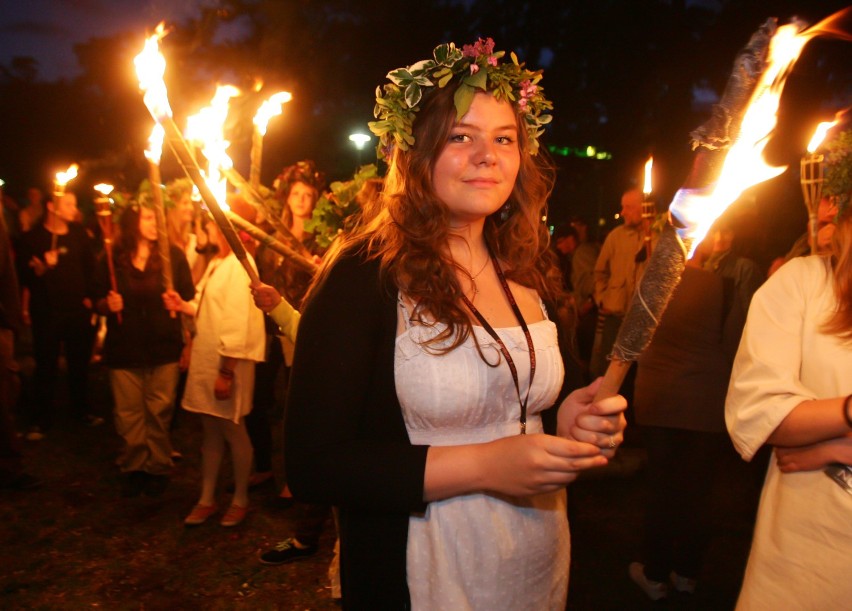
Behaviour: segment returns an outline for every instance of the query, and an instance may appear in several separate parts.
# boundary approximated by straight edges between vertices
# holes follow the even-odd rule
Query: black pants
[[[94,330],[89,312],[81,312],[67,315],[57,314],[34,318],[32,326],[33,346],[35,363],[34,386],[35,400],[30,418],[30,424],[46,429],[51,427],[55,418],[54,405],[59,368],[58,361],[63,347],[67,366],[67,375],[70,407],[72,416],[82,420],[88,411],[88,367],[91,357],[94,335]]]
[[[271,415],[275,406],[276,389],[275,384],[279,371],[284,362],[281,344],[278,338],[274,336],[267,336],[267,361],[256,363],[255,374],[255,381],[252,410],[245,419],[248,434],[254,450],[255,471],[260,472],[267,472],[272,470],[272,453],[273,439],[271,427]]]
[[[666,582],[672,570],[684,577],[697,578],[705,552],[710,542],[714,513],[714,495],[715,481],[721,466],[730,463],[729,457],[734,451],[726,434],[702,432],[671,428],[643,426],[641,430],[642,440],[648,454],[647,474],[650,492],[646,512],[644,540],[645,576],[652,581]]]

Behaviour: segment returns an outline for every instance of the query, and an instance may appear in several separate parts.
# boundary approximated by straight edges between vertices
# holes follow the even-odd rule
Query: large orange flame
[[[240,90],[230,85],[219,85],[209,105],[187,120],[186,138],[195,144],[200,144],[201,150],[208,162],[208,169],[205,175],[205,181],[215,196],[217,201],[223,209],[227,209],[226,196],[227,183],[220,170],[227,170],[233,167],[233,163],[227,152],[231,143],[224,138],[224,125],[228,115],[230,98],[240,95]]]
[[[166,34],[164,23],[162,21],[157,27],[154,34],[147,38],[142,52],[134,58],[134,62],[140,89],[144,94],[144,101],[152,116],[158,121],[165,117],[171,117],[172,113],[168,99],[167,90],[163,79],[167,62],[159,49],[159,42]]]
[[[716,182],[705,190],[683,190],[677,193],[670,209],[672,215],[684,226],[677,231],[682,239],[692,241],[692,251],[703,240],[715,220],[748,188],[779,175],[786,170],[786,166],[772,166],[765,162],[763,155],[770,136],[776,127],[779,102],[787,78],[806,44],[817,35],[839,35],[832,26],[849,12],[848,8],[805,30],[798,24],[790,24],[778,28],[770,44],[766,67],[745,111],[737,140],[729,149]]]

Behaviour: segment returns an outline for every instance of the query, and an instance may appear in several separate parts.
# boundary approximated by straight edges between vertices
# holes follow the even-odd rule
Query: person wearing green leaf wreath
[[[542,216],[552,185],[550,167],[538,152],[538,139],[551,117],[541,84],[542,74],[494,49],[494,41],[481,39],[472,45],[440,44],[429,59],[388,73],[389,83],[378,89],[373,129],[388,165],[378,214],[339,242],[327,258],[303,305],[285,414],[285,457],[288,480],[297,499],[339,507],[343,608],[357,609],[565,609],[570,553],[565,487],[582,470],[605,465],[623,439],[625,399],[619,396],[593,401],[600,382],[579,389],[579,368],[563,357],[557,329],[549,317],[563,293]],[[543,412],[552,406],[556,425],[545,434]]]

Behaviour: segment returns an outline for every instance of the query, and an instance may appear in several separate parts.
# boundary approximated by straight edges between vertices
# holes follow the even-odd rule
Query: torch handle
[[[622,384],[633,362],[613,358],[609,363],[604,375],[603,380],[594,398],[594,402],[617,395]]]
[[[107,262],[110,284],[112,291],[118,293],[117,281],[114,264],[112,245],[113,245],[112,224],[112,220],[110,208],[110,200],[107,197],[94,199],[94,205],[96,214],[101,230]],[[116,319],[120,325],[122,322],[121,312],[116,312]]]
[[[112,248],[112,240],[105,239],[105,248],[111,288],[113,292],[118,293],[117,281],[114,264]],[[120,311],[116,313],[116,318],[119,324],[122,324],[122,315]]]
[[[161,273],[163,281],[164,290],[169,291],[173,290],[173,274],[170,253],[170,246],[167,232],[164,201],[161,186],[161,178],[159,164],[149,160],[149,174],[154,204],[158,234],[157,242],[161,265]],[[173,310],[169,312],[171,319],[176,318],[177,313]]]
[[[167,142],[187,175],[191,179],[198,189],[201,197],[235,255],[240,262],[249,277],[252,288],[260,286],[261,282],[256,272],[249,261],[247,253],[233,226],[225,215],[205,180],[185,140],[171,117],[157,117],[164,129]]]
[[[250,151],[250,164],[249,183],[253,189],[257,189],[260,184],[262,155],[263,137],[258,128],[254,125],[252,141],[252,145]]]

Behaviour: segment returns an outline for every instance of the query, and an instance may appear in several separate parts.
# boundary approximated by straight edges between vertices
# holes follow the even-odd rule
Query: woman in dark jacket
[[[109,370],[114,403],[114,419],[117,432],[123,437],[125,444],[117,463],[124,476],[122,495],[135,496],[142,492],[155,495],[163,491],[172,467],[169,428],[173,412],[175,390],[179,372],[179,360],[183,344],[180,317],[165,308],[163,298],[162,263],[157,246],[157,230],[155,214],[150,208],[131,206],[123,212],[120,222],[121,229],[115,256],[116,291],[110,288],[106,263],[102,264],[97,294],[99,311],[107,316],[107,333],[104,349],[104,361]],[[186,301],[193,298],[195,290],[186,258],[178,248],[170,246],[170,254],[174,287]]]

